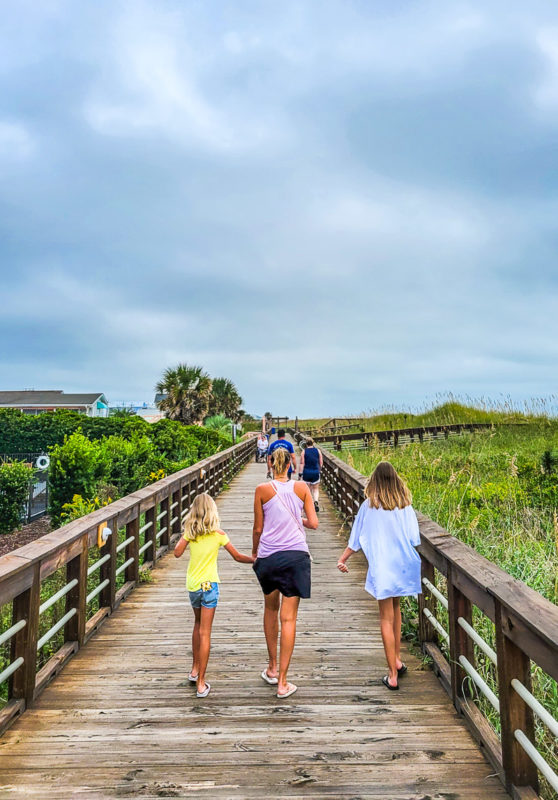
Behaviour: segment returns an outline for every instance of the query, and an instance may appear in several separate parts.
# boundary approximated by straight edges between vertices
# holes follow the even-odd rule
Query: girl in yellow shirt
[[[209,657],[211,629],[219,597],[219,577],[217,569],[217,560],[219,551],[222,546],[228,551],[235,561],[252,564],[255,558],[240,553],[234,548],[225,532],[219,529],[220,522],[216,505],[212,497],[207,492],[196,496],[184,522],[183,535],[175,546],[174,554],[178,559],[190,545],[190,558],[187,574],[187,587],[195,619],[192,637],[193,663],[188,679],[197,685],[197,698],[204,698],[210,693],[211,685],[204,680]]]

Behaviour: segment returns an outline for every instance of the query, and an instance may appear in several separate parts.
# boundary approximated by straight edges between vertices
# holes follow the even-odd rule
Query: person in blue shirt
[[[291,455],[291,463],[287,475],[289,480],[294,471],[296,471],[297,463],[293,445],[285,437],[286,433],[285,430],[280,428],[277,433],[277,439],[269,445],[267,456],[268,476],[270,478],[272,473],[271,460],[271,455],[276,448],[281,447],[286,449]]]
[[[387,689],[395,690],[399,689],[398,680],[407,670],[400,657],[401,623],[400,597],[421,594],[421,561],[416,548],[420,543],[419,525],[411,503],[412,499],[408,488],[389,461],[380,461],[369,480],[365,490],[366,497],[355,518],[347,547],[336,564],[341,572],[348,572],[346,562],[354,552],[362,549],[368,561],[368,570],[364,589],[378,600],[381,632],[389,673],[381,680]]]

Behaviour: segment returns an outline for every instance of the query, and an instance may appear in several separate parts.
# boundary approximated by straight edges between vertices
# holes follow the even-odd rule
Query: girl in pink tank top
[[[308,548],[302,520],[303,500],[294,492],[295,486],[294,481],[280,482],[274,480],[270,483],[276,493],[270,500],[263,504],[264,522],[257,553],[257,558],[264,558],[280,551],[297,551],[308,552]]]
[[[300,598],[309,598],[311,581],[310,558],[304,528],[317,529],[318,520],[308,486],[302,481],[290,482],[287,473],[291,460],[291,454],[284,448],[278,448],[271,454],[271,463],[275,479],[270,483],[260,484],[256,489],[254,505],[255,516],[253,541],[254,569],[265,597],[264,626],[269,658],[268,667],[262,671],[261,677],[266,683],[276,686],[278,699],[286,698],[297,690],[297,685],[287,682],[287,672],[293,651],[296,634],[296,622]],[[279,665],[277,655],[279,620],[279,611],[281,623],[281,641]],[[301,516],[304,507],[305,517]]]

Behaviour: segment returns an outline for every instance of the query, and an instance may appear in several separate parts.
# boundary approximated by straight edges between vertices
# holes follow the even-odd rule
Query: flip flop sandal
[[[201,692],[197,691],[196,693],[196,697],[199,698],[203,698],[207,697],[210,692],[211,688],[210,684],[206,682],[204,691]]]
[[[192,683],[197,683],[198,676],[197,675],[195,676],[190,673],[188,676],[188,680]]]
[[[275,685],[279,682],[277,677],[270,677],[267,673],[267,669],[264,669],[261,674],[261,678],[267,683],[270,685]]]
[[[397,669],[398,675],[399,677],[403,676],[407,671],[407,666],[403,663],[401,667]]]
[[[277,692],[277,698],[282,699],[284,699],[290,696],[296,692],[298,688],[297,686],[293,684],[289,684],[291,687],[291,689],[285,693],[281,694]]]
[[[388,689],[392,691],[399,690],[399,686],[397,685],[394,686],[389,683],[389,676],[387,675],[382,678],[382,682]]]

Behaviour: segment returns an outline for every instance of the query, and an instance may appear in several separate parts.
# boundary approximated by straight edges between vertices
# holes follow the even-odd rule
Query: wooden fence
[[[256,445],[252,438],[195,464],[75,521],[11,553],[0,558],[0,608],[12,605],[11,626],[0,633],[0,645],[10,646],[9,664],[0,672],[0,685],[8,681],[7,703],[0,712],[0,733],[28,707],[73,654],[88,641],[106,617],[113,612],[138,583],[141,570],[155,567],[158,560],[180,535],[183,518],[197,493],[206,491],[215,496],[254,454]],[[41,668],[37,669],[38,654],[56,635],[63,636],[63,643]],[[65,612],[46,630],[42,615],[63,600]],[[60,589],[50,578],[61,570],[64,575]],[[101,533],[111,531],[103,544]]]
[[[417,441],[422,442],[426,439],[447,438],[452,434],[458,434],[493,427],[492,423],[461,423],[457,424],[450,424],[375,431],[340,434],[334,433],[323,435],[312,435],[313,440],[317,443],[332,443],[335,450],[341,450],[344,443],[362,442],[365,447],[375,443],[381,443],[391,445],[395,447],[399,444]],[[304,438],[306,431],[296,432]]]
[[[425,516],[417,513],[420,528],[423,593],[419,597],[419,634],[422,648],[432,659],[435,671],[458,711],[463,715],[508,790],[516,800],[535,800],[538,796],[538,777],[539,771],[558,796],[558,776],[535,747],[535,716],[554,736],[558,736],[558,723],[531,693],[531,665],[536,664],[550,677],[558,681],[558,607],[480,555]],[[347,521],[352,521],[365,497],[366,478],[331,453],[323,452],[322,482],[335,505]],[[473,687],[499,714],[501,736],[499,737],[471,696]],[[479,612],[494,623],[495,649],[475,631],[473,619]],[[493,692],[474,665],[477,657],[492,665],[497,690]],[[298,441],[304,438],[302,434],[290,430]],[[445,587],[447,595],[440,588],[440,583]]]

